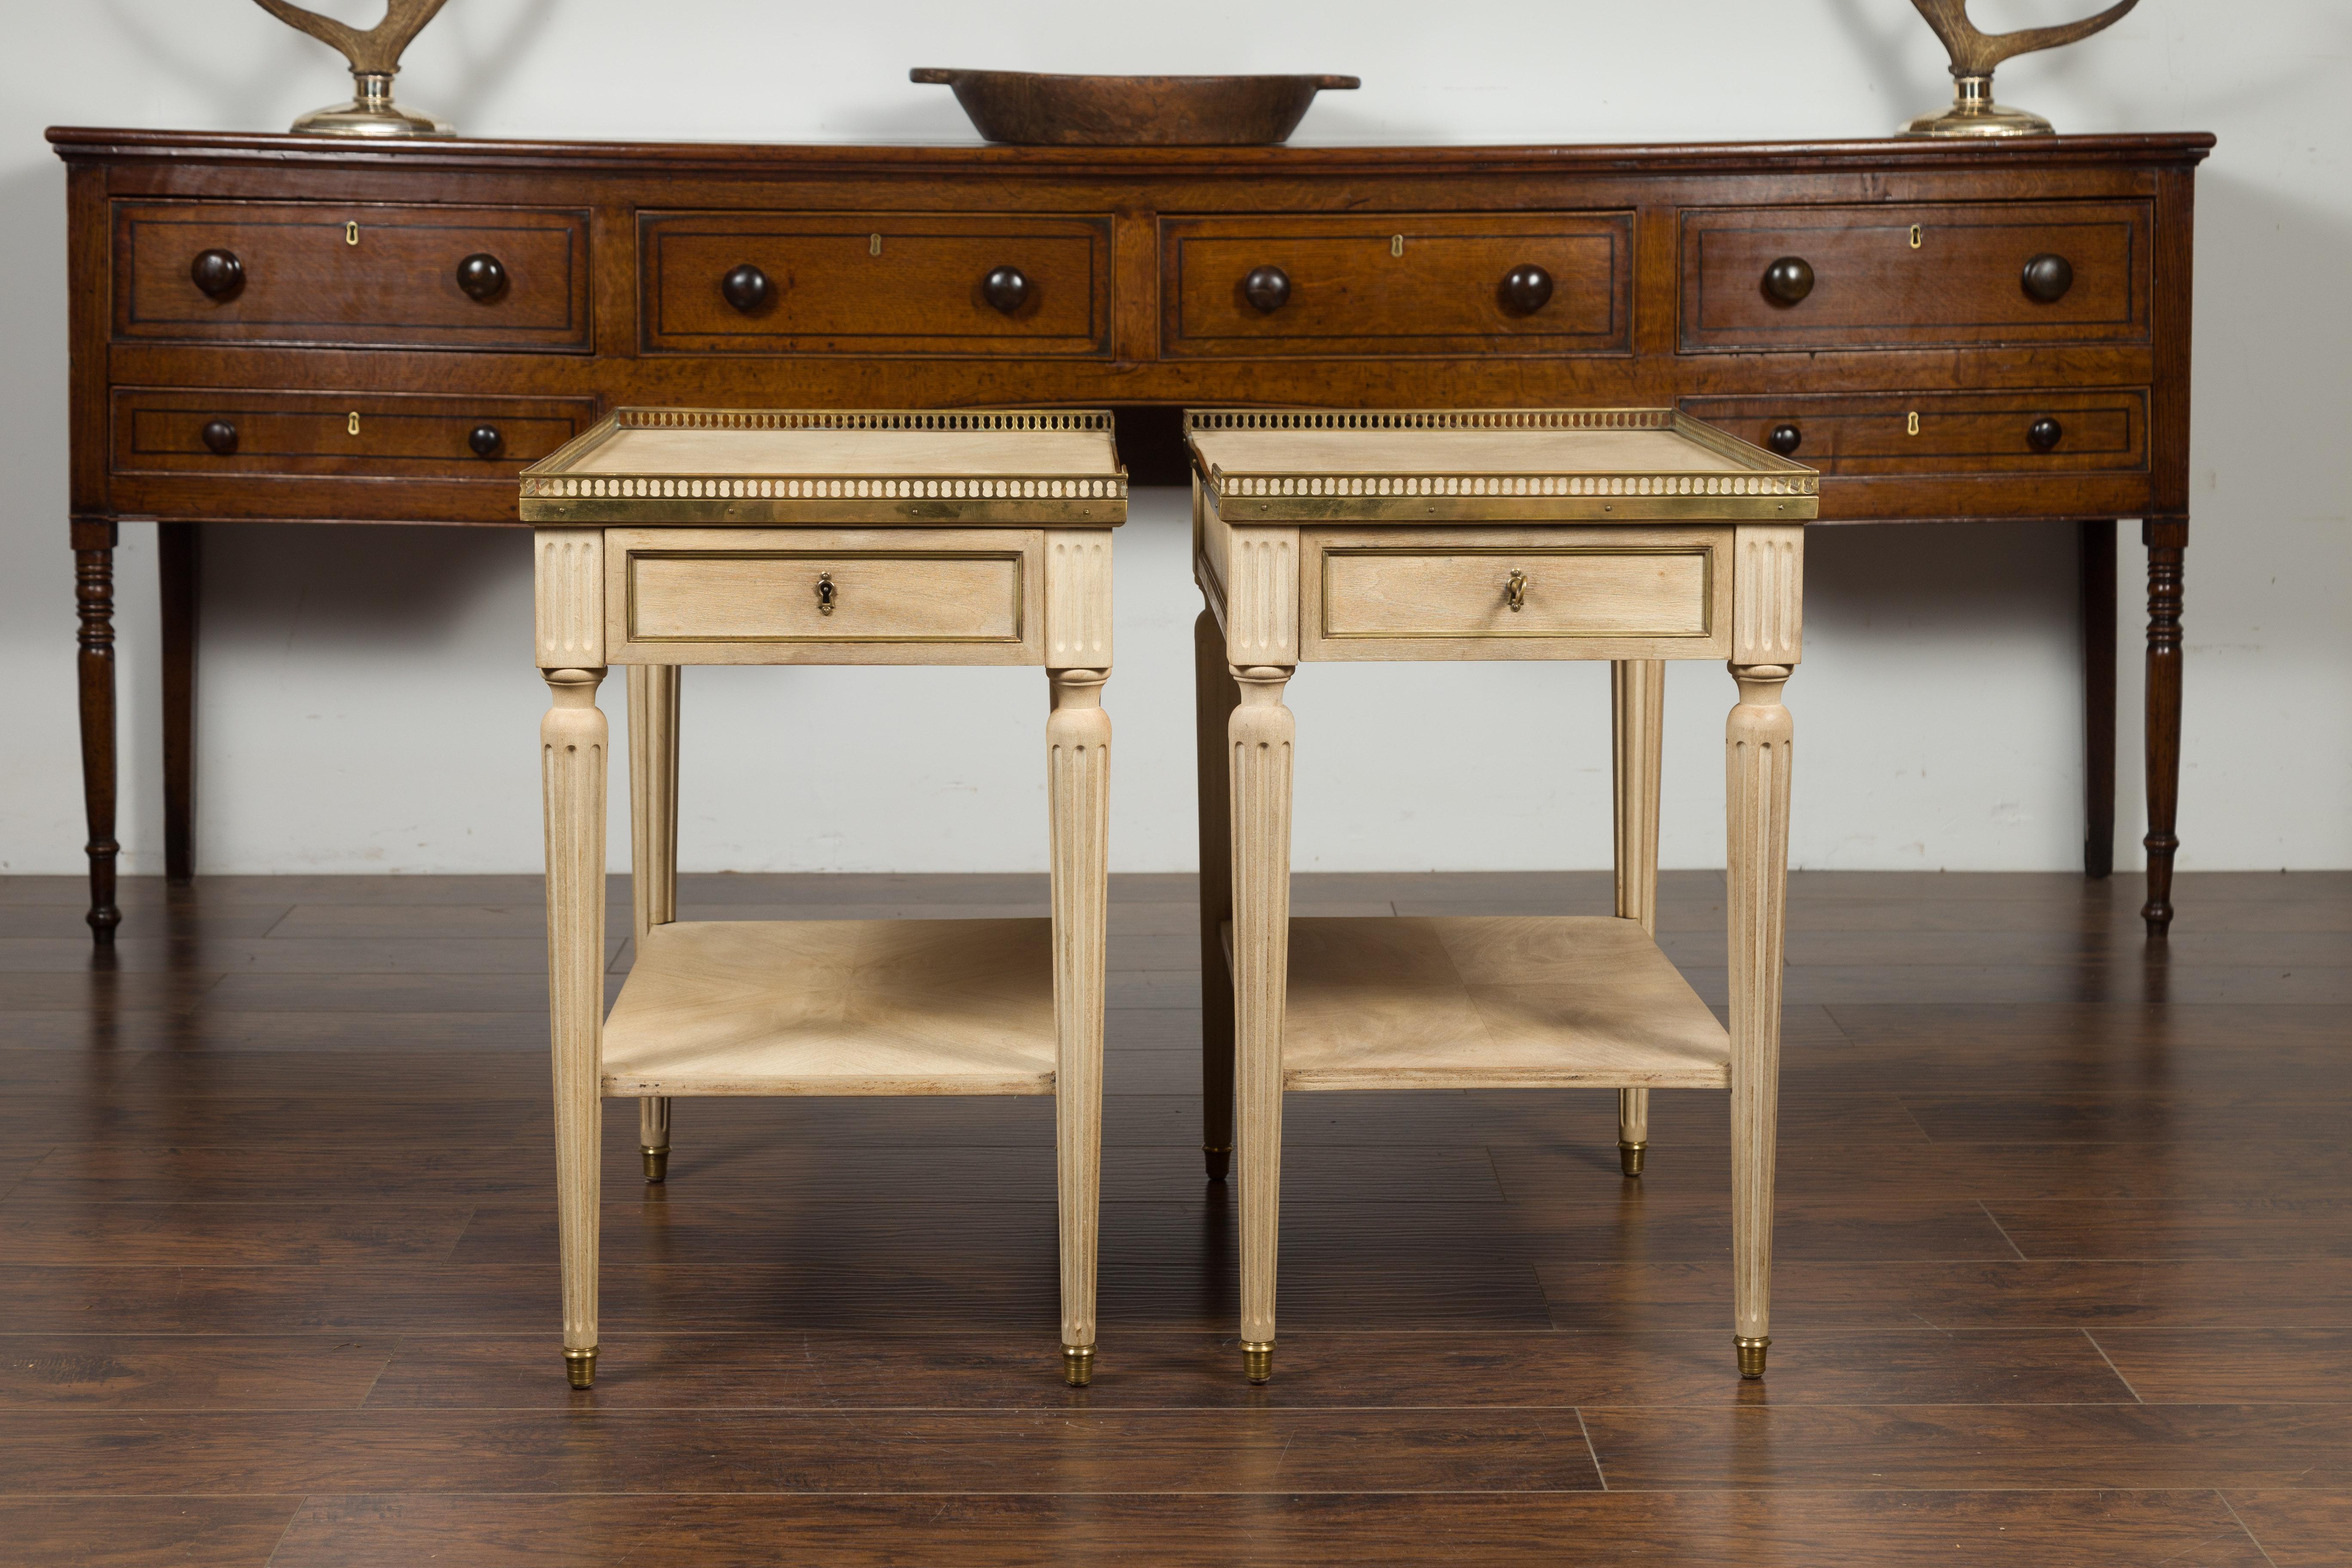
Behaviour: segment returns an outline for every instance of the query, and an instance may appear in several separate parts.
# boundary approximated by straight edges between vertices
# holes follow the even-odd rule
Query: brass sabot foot
[[[1227,1178],[1232,1152],[1232,1146],[1212,1146],[1203,1144],[1202,1149],[1208,1179],[1212,1181],[1223,1181]]]
[[[597,1349],[591,1347],[583,1350],[566,1349],[563,1352],[567,1378],[571,1387],[577,1390],[590,1389],[593,1384]]]
[[[1271,1379],[1274,1345],[1272,1342],[1242,1342],[1242,1348],[1245,1377],[1251,1384],[1265,1384]]]
[[[1647,1145],[1645,1141],[1630,1142],[1621,1142],[1619,1146],[1622,1171],[1626,1178],[1639,1178],[1643,1173]]]
[[[1074,1388],[1084,1388],[1090,1384],[1094,1373],[1096,1350],[1094,1346],[1064,1345],[1063,1350],[1066,1384]]]
[[[641,1145],[645,1181],[649,1184],[660,1184],[666,1181],[667,1162],[670,1152],[668,1145],[657,1146]]]
[[[1769,1337],[1735,1336],[1739,1373],[1742,1378],[1750,1380],[1760,1379],[1765,1375],[1767,1351],[1770,1342]]]

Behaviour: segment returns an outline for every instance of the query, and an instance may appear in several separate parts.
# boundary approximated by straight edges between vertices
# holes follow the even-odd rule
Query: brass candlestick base
[[[1263,1384],[1271,1380],[1274,1342],[1243,1342],[1242,1347],[1245,1377],[1251,1384]]]
[[[593,1384],[597,1348],[590,1347],[583,1350],[566,1349],[563,1352],[567,1378],[571,1387],[576,1390],[590,1389]]]
[[[403,110],[393,102],[391,84],[405,47],[447,0],[387,0],[384,18],[365,32],[287,0],[256,0],[259,5],[277,18],[335,48],[346,60],[357,85],[353,100],[305,114],[290,128],[297,133],[375,138],[404,138],[454,134],[451,126],[429,115]]]
[[[1064,1345],[1063,1350],[1065,1360],[1065,1382],[1072,1388],[1083,1388],[1090,1385],[1093,1374],[1097,1350],[1092,1346]]]
[[[452,125],[424,113],[403,110],[394,103],[391,92],[392,73],[353,71],[357,89],[352,102],[317,110],[298,119],[290,128],[294,133],[379,138],[394,138],[454,135]]]
[[[656,1146],[640,1144],[645,1181],[649,1184],[665,1184],[667,1163],[670,1151],[667,1145]]]
[[[1626,1178],[1639,1178],[1643,1173],[1647,1144],[1645,1141],[1632,1142],[1621,1142],[1619,1145],[1622,1171]]]
[[[2039,115],[1997,103],[1991,97],[1991,74],[1957,77],[1955,103],[1943,111],[1917,116],[1900,128],[1898,134],[1911,136],[1990,138],[2054,133],[2052,123]]]
[[[1761,1379],[1765,1373],[1767,1352],[1770,1342],[1769,1337],[1734,1336],[1739,1373],[1743,1379],[1751,1380]]]

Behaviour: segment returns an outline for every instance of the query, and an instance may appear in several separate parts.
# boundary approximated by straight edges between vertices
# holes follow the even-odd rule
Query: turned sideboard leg
[[[1790,669],[1780,665],[1733,666],[1740,695],[1727,725],[1730,1071],[1736,1345],[1742,1377],[1762,1377],[1769,1339],[1769,1304],[1774,1183],[1792,721],[1780,698]]]
[[[121,918],[116,900],[116,879],[120,846],[116,837],[117,784],[116,685],[112,616],[112,560],[118,530],[110,518],[75,518],[71,523],[71,542],[76,561],[79,710],[88,837],[86,846],[90,888],[90,906],[86,917],[97,946],[110,946]]]
[[[2170,895],[2178,838],[2175,832],[2179,770],[2182,697],[2182,609],[2184,559],[2189,527],[2187,518],[2143,521],[2143,538],[2147,551],[2148,613],[2146,662],[2145,755],[2148,830],[2144,841],[2147,856],[2147,900],[2141,910],[2149,937],[2166,937],[2174,914]]]
[[[1645,933],[1654,935],[1664,665],[1661,660],[1617,660],[1612,666],[1615,912],[1621,918],[1639,921]],[[1646,1153],[1649,1090],[1643,1087],[1619,1089],[1619,1146],[1622,1173],[1631,1179],[1642,1175]]]
[[[2085,801],[2084,872],[2087,878],[2103,879],[2112,874],[2114,858],[2116,707],[2116,524],[2113,519],[2080,522],[2080,592],[2084,699]]]
[[[1234,1144],[1234,994],[1223,929],[1233,918],[1231,765],[1226,748],[1230,721],[1241,697],[1226,660],[1225,638],[1213,613],[1204,609],[1194,626],[1199,841],[1199,889],[1202,1048],[1203,1154],[1208,1180],[1222,1181],[1227,1177]]]
[[[1275,1333],[1283,1090],[1282,1048],[1286,994],[1294,717],[1282,700],[1290,668],[1254,667],[1232,669],[1241,695],[1229,721],[1236,1131],[1240,1185],[1241,1328],[1245,1376],[1254,1384],[1271,1377]]]
[[[163,737],[166,882],[184,885],[193,879],[194,789],[194,694],[200,604],[200,531],[196,523],[160,522],[157,527],[163,688]]]
[[[602,668],[544,669],[553,702],[542,721],[542,771],[545,799],[550,999],[564,1361],[572,1387],[585,1389],[593,1384],[597,1350],[597,1302],[601,1130],[600,1037],[604,1013],[605,878],[605,808],[608,725],[594,701]]]
[[[1050,839],[1056,1036],[1055,1114],[1064,1380],[1073,1387],[1087,1386],[1095,1370],[1108,889],[1108,777],[1112,725],[1099,701],[1107,670],[1050,669],[1053,706],[1048,721]]]
[[[641,946],[650,928],[676,921],[679,667],[629,666],[626,672],[629,741],[634,938]],[[645,1181],[649,1184],[664,1184],[670,1150],[671,1104],[669,1097],[646,1097],[640,1100],[640,1144]]]

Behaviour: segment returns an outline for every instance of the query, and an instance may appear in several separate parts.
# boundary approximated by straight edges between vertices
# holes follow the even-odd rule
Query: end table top
[[[994,525],[1115,525],[1126,518],[1127,478],[1116,453],[1113,416],[1106,411],[622,409],[524,471],[520,480],[521,515],[526,521],[558,524],[982,523]]]
[[[1660,520],[1802,521],[1818,514],[1817,473],[1669,408],[1474,410],[1193,410],[1186,414],[1187,444],[1219,518],[1228,522],[1638,521]]]

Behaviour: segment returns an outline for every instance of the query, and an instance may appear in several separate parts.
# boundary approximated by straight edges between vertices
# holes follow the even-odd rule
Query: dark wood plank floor
[[[1191,879],[1118,878],[1114,911],[1099,1378],[1083,1393],[1058,1384],[1050,1105],[1030,1100],[680,1101],[670,1184],[642,1187],[626,1108],[607,1118],[603,1361],[593,1394],[564,1388],[558,1348],[541,913],[534,878],[215,878],[179,896],[133,880],[114,962],[94,968],[72,879],[0,879],[0,1549],[10,1563],[199,1563],[221,1568],[627,1563],[1383,1563],[2298,1565],[2352,1562],[2352,874],[2184,876],[2169,947],[2142,942],[2134,878],[1811,873],[1793,879],[1774,1349],[1767,1384],[1732,1376],[1724,1098],[1661,1092],[1645,1180],[1618,1178],[1608,1094],[1296,1095],[1287,1109],[1280,1370],[1263,1391],[1238,1378],[1232,1194],[1200,1176]],[[1034,878],[688,878],[687,918],[1045,912]],[[1605,876],[1300,877],[1299,912],[1605,911]],[[1719,878],[1666,876],[1662,940],[1710,1002],[1725,990]],[[627,966],[625,883],[615,883],[614,973]]]

